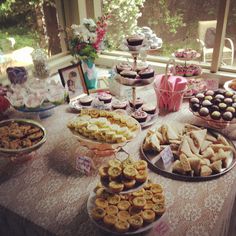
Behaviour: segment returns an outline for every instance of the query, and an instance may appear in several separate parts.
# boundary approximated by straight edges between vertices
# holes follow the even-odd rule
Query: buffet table
[[[96,171],[90,176],[81,175],[74,167],[73,161],[78,142],[66,127],[67,122],[76,115],[68,111],[68,105],[62,105],[54,109],[56,113],[41,122],[48,132],[46,143],[36,152],[31,160],[20,164],[2,162],[0,168],[1,172],[0,179],[0,235],[108,235],[101,231],[91,222],[87,213],[86,204],[88,196],[98,182]],[[162,224],[144,235],[199,235],[203,236],[212,235],[226,235],[236,192],[236,167],[224,175],[211,181],[199,182],[185,182],[168,179],[150,171],[150,176],[153,181],[161,184],[164,188],[166,199],[166,212],[161,219]],[[187,122],[195,124],[204,124],[199,118],[193,116],[188,108],[188,104],[184,103],[180,111],[159,117],[156,123],[170,121]],[[136,139],[126,145],[124,149],[137,159],[141,157],[140,146],[148,129],[144,129]],[[234,137],[232,127],[223,131],[230,137]],[[22,114],[11,111],[10,117],[18,117]],[[150,93],[150,98],[154,95]]]

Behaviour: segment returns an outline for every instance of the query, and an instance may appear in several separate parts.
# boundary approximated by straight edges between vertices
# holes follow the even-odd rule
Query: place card
[[[170,232],[170,228],[168,224],[165,220],[160,219],[154,227],[153,226],[154,235],[162,236],[166,235]]]
[[[93,161],[90,157],[84,156],[77,156],[76,159],[76,164],[75,168],[79,171],[84,174],[89,175],[94,168],[94,165]]]
[[[162,160],[165,167],[167,168],[173,163],[174,159],[174,157],[171,149],[170,146],[165,147],[162,151],[161,151],[159,155],[160,155],[160,157]]]
[[[217,90],[219,87],[219,81],[216,79],[205,79],[205,80],[207,87],[208,90]]]

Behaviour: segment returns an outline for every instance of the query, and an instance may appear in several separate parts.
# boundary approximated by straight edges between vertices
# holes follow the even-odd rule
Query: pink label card
[[[82,173],[88,175],[90,174],[94,166],[93,160],[91,158],[84,156],[79,156],[77,157],[76,158],[76,169],[78,170]]]
[[[207,89],[210,90],[217,90],[219,87],[219,81],[216,79],[205,79],[207,85]]]

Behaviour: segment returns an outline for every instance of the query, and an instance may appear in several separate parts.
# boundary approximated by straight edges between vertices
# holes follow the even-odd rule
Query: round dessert
[[[205,93],[206,96],[213,96],[214,95],[214,91],[212,90],[207,90]]]
[[[197,52],[194,50],[190,48],[187,48],[183,49],[179,49],[175,52],[174,53],[175,57],[177,58],[192,59],[196,57],[197,56]]]
[[[139,74],[140,78],[143,79],[149,79],[153,77],[154,77],[154,70],[151,68],[147,68],[145,69],[140,71]]]
[[[139,122],[145,122],[147,118],[147,116],[148,116],[146,112],[139,110],[134,112],[130,115],[137,120]]]
[[[221,116],[221,113],[218,111],[213,111],[210,116],[211,116],[212,119],[216,120],[220,120]]]
[[[231,121],[233,118],[234,117],[232,113],[228,111],[227,111],[223,113],[222,116],[223,120],[227,121]]]
[[[124,71],[120,72],[120,74],[122,77],[134,79],[137,77],[137,72],[136,71],[128,70],[122,70]]]
[[[119,73],[124,70],[130,71],[131,69],[132,71],[132,67],[129,63],[125,62],[123,62],[119,63],[116,67],[117,73]]]
[[[205,107],[201,107],[199,111],[199,114],[204,117],[208,116],[209,114],[209,109]]]
[[[138,46],[142,45],[144,38],[138,35],[131,35],[133,36],[129,36],[126,40],[127,40],[128,46]]]
[[[138,99],[137,97],[135,101],[134,104],[135,102],[135,107],[136,109],[140,108],[143,104],[143,100],[142,99],[138,97]],[[130,107],[134,108],[132,107],[134,107],[133,100],[129,100]]]
[[[103,94],[99,94],[98,97],[99,101],[102,101],[107,104],[108,103],[110,103],[112,99],[112,96],[111,95],[106,93],[101,93]]]
[[[94,98],[88,95],[80,98],[79,99],[79,103],[83,106],[90,106]]]
[[[145,105],[141,105],[143,106],[141,107],[143,111],[149,114],[155,114],[156,110],[156,106],[149,104],[143,104]]]
[[[125,101],[121,101],[117,100],[113,102],[112,103],[112,108],[115,109],[126,109],[127,105],[127,102]]]

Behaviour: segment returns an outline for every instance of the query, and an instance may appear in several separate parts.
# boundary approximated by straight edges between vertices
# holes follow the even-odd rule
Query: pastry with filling
[[[123,221],[118,219],[115,224],[115,228],[117,232],[122,233],[124,233],[128,231],[130,227],[130,225],[127,221]]]
[[[98,220],[104,219],[103,218],[106,214],[105,210],[104,209],[99,207],[95,207],[92,211],[92,215],[93,219]]]
[[[138,215],[133,215],[135,216],[131,216],[128,221],[133,229],[138,229],[142,227],[143,223],[143,219],[142,217]]]
[[[155,212],[152,210],[145,210],[141,213],[142,219],[143,217],[144,222],[149,223],[153,222],[155,219]]]

